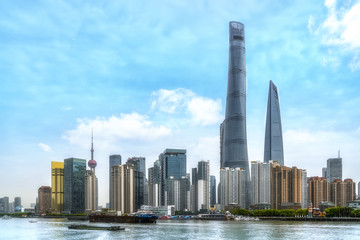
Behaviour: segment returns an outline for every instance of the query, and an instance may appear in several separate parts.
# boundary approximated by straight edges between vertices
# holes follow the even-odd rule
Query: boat
[[[138,214],[136,215],[122,216],[102,215],[90,215],[89,217],[89,221],[92,222],[98,222],[117,223],[155,223],[158,218],[158,217],[152,214]]]
[[[85,230],[104,230],[115,231],[124,230],[126,229],[119,226],[103,226],[87,225],[83,225],[73,224],[69,226],[68,225],[68,229]]]
[[[28,222],[32,223],[36,223],[37,221],[35,220],[31,220]]]
[[[224,214],[200,214],[196,216],[192,219],[201,220],[228,220],[232,219],[228,216]]]
[[[0,219],[7,220],[11,219],[13,218],[7,215],[5,215]]]

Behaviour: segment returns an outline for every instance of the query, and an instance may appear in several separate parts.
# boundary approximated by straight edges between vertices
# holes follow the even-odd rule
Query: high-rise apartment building
[[[270,205],[271,203],[271,190],[270,186],[271,172],[273,162],[272,161],[268,162],[260,162],[252,161],[251,164],[251,194],[252,204],[256,205],[259,204],[266,204]]]
[[[336,208],[337,207],[345,207],[347,206],[347,202],[353,201],[354,199],[354,194],[355,184],[352,179],[346,179],[342,182],[341,179],[335,179],[330,185],[330,201],[334,203]]]
[[[82,159],[74,158],[69,158],[64,160],[64,211],[72,213],[81,213],[85,212],[85,180],[86,164],[86,160]]]
[[[309,200],[308,201],[309,196],[308,191],[308,186],[307,173],[305,169],[303,169],[302,172],[302,194],[301,207],[302,209],[306,209],[308,208],[308,204]]]
[[[109,202],[110,204],[110,197],[111,181],[111,170],[113,166],[118,166],[122,164],[121,155],[116,154],[114,155],[110,155],[109,158]],[[109,204],[110,206],[111,209],[113,207]]]
[[[114,166],[112,167],[110,185],[111,185],[110,194],[110,204],[111,208],[117,211],[121,211],[123,213],[131,213],[135,211],[135,185],[134,164],[123,164],[125,165]]]
[[[268,97],[267,109],[266,124],[265,134],[264,157],[264,162],[268,162],[271,160],[276,161],[282,166],[284,166],[284,155],[283,146],[282,129],[280,111],[278,92],[276,85],[271,81],[270,81]]]
[[[135,210],[137,210],[141,208],[141,206],[145,204],[145,197],[147,194],[145,186],[146,186],[146,165],[145,158],[143,157],[132,157],[127,160],[128,165],[129,164],[133,164],[134,166],[135,186]]]
[[[242,208],[246,208],[246,171],[240,168],[221,168],[220,170],[221,200],[221,209],[229,209],[233,207]]]
[[[289,168],[291,167],[282,166],[277,163],[273,163],[272,167],[271,176],[271,203],[273,209],[279,209],[290,208],[294,209],[301,208],[302,198],[302,170],[295,167]]]
[[[216,196],[216,177],[212,175],[210,177],[210,207],[211,207],[215,206],[217,201]]]
[[[53,213],[61,213],[64,209],[64,162],[58,162],[52,161],[51,164],[51,187],[52,191],[51,198],[52,199],[51,204],[51,208]]]
[[[308,188],[309,202],[311,202],[313,207],[315,208],[319,208],[319,203],[322,202],[328,202],[329,188],[328,181],[323,177],[310,177],[308,181]]]
[[[244,25],[241,23],[233,21],[229,23],[229,57],[228,82],[225,119],[223,123],[220,127],[220,138],[222,142],[220,143],[221,157],[221,168],[227,167],[230,168],[242,168],[246,174],[246,181],[245,185],[247,198],[246,201],[246,206],[248,206],[250,202],[250,174],[248,158],[246,125],[246,74],[245,51],[245,42]]]
[[[51,209],[51,200],[52,191],[50,186],[43,186],[38,189],[38,212],[41,213],[45,213]]]
[[[160,198],[160,202],[161,206],[172,205],[168,194],[174,191],[170,187],[168,179],[172,179],[172,183],[175,180],[179,180],[183,179],[187,177],[186,170],[186,150],[182,149],[166,149],[159,157],[160,162],[161,176],[161,182],[160,189],[161,193]],[[186,204],[181,203],[180,206],[185,206]],[[181,194],[186,195],[186,192],[182,192]],[[180,209],[183,210],[185,209]]]
[[[338,157],[339,158],[331,158],[327,160],[327,170],[326,168],[327,179],[330,184],[336,179],[338,179],[342,180],[342,158]]]

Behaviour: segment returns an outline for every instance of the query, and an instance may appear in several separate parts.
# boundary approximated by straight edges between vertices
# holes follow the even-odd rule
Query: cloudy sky
[[[360,1],[338,1],[333,0],[321,1],[301,0],[287,1],[63,1],[35,1],[0,1],[0,197],[8,196],[12,202],[14,197],[21,196],[26,207],[36,200],[38,187],[51,184],[51,161],[62,161],[67,157],[90,158],[91,127],[94,129],[95,158],[99,164],[96,170],[99,181],[99,198],[101,206],[108,202],[108,155],[121,153],[123,161],[132,156],[145,156],[148,168],[166,148],[185,148],[187,152],[187,167],[189,172],[201,160],[210,160],[211,174],[219,176],[219,125],[224,117],[227,82],[228,52],[228,22],[234,20],[245,24],[247,75],[247,121],[249,160],[262,160],[263,154],[265,117],[269,79],[273,80],[279,91],[286,165],[307,169],[309,176],[318,176],[329,157],[337,157],[339,147],[343,158],[343,176],[359,182],[358,165],[360,158]]]

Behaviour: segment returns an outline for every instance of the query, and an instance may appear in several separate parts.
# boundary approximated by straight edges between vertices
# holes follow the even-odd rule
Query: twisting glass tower
[[[245,51],[245,44],[244,25],[241,23],[233,21],[229,23],[229,56],[228,79],[228,83],[226,105],[226,114],[224,122],[220,128],[222,145],[221,148],[221,167],[238,168],[242,168],[246,173],[246,196],[248,196],[247,204],[249,203],[250,197],[249,191],[250,185],[250,179],[247,144],[246,123],[246,74]]]
[[[270,80],[268,100],[267,109],[266,126],[265,135],[264,158],[264,162],[268,162],[271,160],[276,161],[282,166],[284,166],[283,139],[282,138],[282,129],[279,104],[278,91],[276,85]]]

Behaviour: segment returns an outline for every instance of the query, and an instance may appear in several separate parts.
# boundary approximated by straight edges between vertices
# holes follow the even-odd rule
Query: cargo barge
[[[138,214],[140,215],[122,216],[100,215],[90,215],[89,217],[89,221],[92,222],[97,222],[116,223],[155,223],[158,218],[158,217],[152,214]]]

